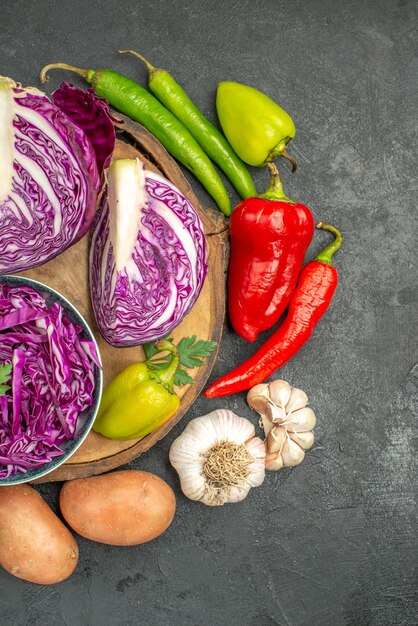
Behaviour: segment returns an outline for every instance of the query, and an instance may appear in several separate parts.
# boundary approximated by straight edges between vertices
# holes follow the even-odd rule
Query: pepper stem
[[[158,68],[157,68],[150,63],[145,57],[138,53],[132,50],[118,50],[118,53],[123,54],[131,54],[136,57],[140,59],[146,66],[148,70],[149,74],[149,78],[151,79],[154,74],[158,71]]]
[[[288,153],[286,149],[285,149],[278,155],[288,160],[291,163],[292,167],[292,173],[296,172],[297,168],[297,162],[295,158],[290,154]]]
[[[268,188],[264,194],[260,194],[256,197],[263,198],[273,200],[279,200],[293,202],[292,200],[285,195],[280,175],[277,166],[272,161],[267,164],[270,176],[270,180]]]
[[[316,256],[315,261],[319,261],[328,265],[332,265],[332,257],[335,252],[342,246],[343,238],[341,232],[335,227],[325,222],[320,221],[316,225],[317,228],[325,230],[332,233],[335,238],[333,242],[326,247]]]
[[[95,71],[69,65],[65,63],[53,63],[43,67],[40,73],[40,79],[42,83],[48,82],[49,78],[46,73],[52,69],[63,69],[71,71],[83,77],[86,81],[90,83],[93,75]]]
[[[171,360],[166,367],[159,370],[153,370],[153,376],[160,382],[171,389],[173,385],[175,376],[179,365],[179,355],[177,347],[170,341],[163,339],[154,344],[159,351],[169,351],[172,355]]]

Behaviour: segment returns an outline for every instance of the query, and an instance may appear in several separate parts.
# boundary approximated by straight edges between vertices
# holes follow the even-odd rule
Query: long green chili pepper
[[[242,198],[255,197],[257,193],[254,183],[248,170],[221,132],[202,114],[183,89],[166,70],[154,67],[150,62],[137,52],[130,50],[118,50],[122,54],[128,53],[135,56],[145,63],[149,73],[148,80],[148,86],[150,90],[183,124],[190,132],[206,153],[224,172]]]
[[[92,70],[79,68],[63,63],[48,64],[41,70],[40,77],[42,82],[48,81],[47,72],[51,69],[64,69],[72,71],[80,75],[91,85],[98,95],[108,100],[110,104],[124,114],[145,127],[161,142],[168,152],[193,173],[202,184],[215,201],[220,209],[225,215],[229,216],[231,212],[230,200],[227,192],[211,161],[184,125],[151,94],[136,82],[114,71],[105,69]]]

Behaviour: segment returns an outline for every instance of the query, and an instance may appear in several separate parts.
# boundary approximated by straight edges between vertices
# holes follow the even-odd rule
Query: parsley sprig
[[[197,340],[197,335],[187,337],[183,337],[177,345],[179,356],[180,364],[175,376],[174,383],[177,386],[194,383],[194,380],[184,368],[193,369],[204,364],[204,358],[208,357],[215,348],[217,343],[210,340]],[[160,351],[156,348],[154,343],[149,343],[142,346],[144,350],[147,360],[151,360],[152,366],[157,370],[167,366],[173,355],[169,354],[161,356]],[[174,343],[174,338],[167,338],[168,341]],[[156,355],[160,355],[156,359]]]
[[[0,396],[5,395],[6,392],[11,388],[10,385],[4,384],[7,383],[10,377],[12,370],[12,364],[10,363],[6,364],[0,365]]]

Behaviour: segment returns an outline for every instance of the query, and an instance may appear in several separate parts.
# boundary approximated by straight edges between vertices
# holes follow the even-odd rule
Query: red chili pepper
[[[214,382],[203,394],[208,398],[228,395],[242,391],[262,382],[294,356],[310,337],[315,327],[327,309],[338,283],[338,275],[336,270],[332,265],[332,255],[342,245],[342,236],[339,230],[328,224],[319,221],[317,227],[333,233],[335,237],[334,242],[329,245],[312,261],[306,264],[302,271],[295,291],[291,300],[286,318],[280,326],[259,350],[251,357],[231,372]]]
[[[309,208],[289,198],[284,194],[279,174],[275,165],[271,163],[269,167],[271,177],[269,186],[265,194],[249,198],[241,202],[234,210],[230,219],[231,252],[229,269],[228,294],[229,317],[234,330],[242,337],[250,342],[256,340],[259,332],[272,327],[279,319],[288,305],[299,275],[306,251],[312,239],[314,230],[314,220]]]

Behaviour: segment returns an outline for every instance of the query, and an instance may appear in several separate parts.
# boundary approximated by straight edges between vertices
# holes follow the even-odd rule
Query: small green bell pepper
[[[296,133],[294,122],[288,113],[266,95],[253,87],[234,82],[220,82],[217,91],[216,104],[219,120],[225,135],[239,157],[248,164],[254,166],[263,166],[279,156],[284,156],[291,161],[294,169],[296,169],[296,162],[286,151],[286,146]]]
[[[93,426],[93,430],[111,439],[124,440],[136,439],[144,436],[156,430],[170,418],[177,410],[180,404],[180,400],[173,389],[173,382],[179,363],[179,356],[177,348],[170,341],[162,340],[157,343],[158,350],[166,350],[172,353],[172,358],[166,368],[158,370],[153,369],[152,362],[146,361],[133,364],[127,367],[114,378],[104,391],[96,420]]]

